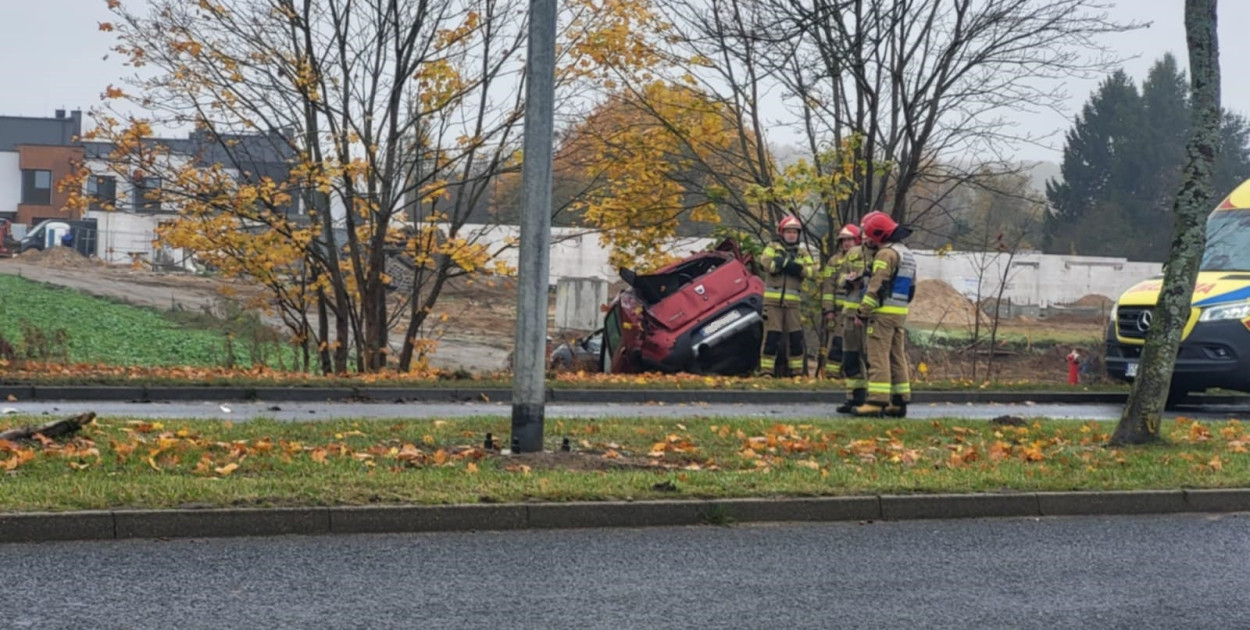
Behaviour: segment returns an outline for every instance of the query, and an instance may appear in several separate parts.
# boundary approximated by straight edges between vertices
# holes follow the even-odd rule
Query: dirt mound
[[[1082,297],[1071,304],[1071,306],[1092,308],[1109,309],[1114,305],[1114,300],[1102,295],[1090,294]]]
[[[964,296],[947,283],[939,280],[925,279],[917,283],[914,301],[910,306],[908,318],[910,322],[956,326],[971,326],[975,324],[978,311],[973,302]]]
[[[66,269],[83,269],[95,267],[97,263],[85,257],[72,248],[66,247],[55,247],[42,251],[29,251],[20,255],[16,260],[25,264],[33,264],[46,267]]]

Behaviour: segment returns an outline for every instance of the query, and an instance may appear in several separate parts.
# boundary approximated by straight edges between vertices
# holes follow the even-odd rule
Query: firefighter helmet
[[[785,231],[791,229],[801,233],[802,227],[802,223],[798,218],[792,215],[787,215],[780,220],[777,227],[777,232],[783,242],[793,245],[799,241],[796,233],[796,238],[792,241],[786,238]]]
[[[848,223],[840,230],[837,236],[837,240],[851,239],[857,245],[862,243],[862,234],[860,228],[853,224]]]
[[[894,233],[899,226],[888,214],[880,211],[873,211],[864,216],[861,221],[862,237],[872,244],[877,245],[884,244]]]

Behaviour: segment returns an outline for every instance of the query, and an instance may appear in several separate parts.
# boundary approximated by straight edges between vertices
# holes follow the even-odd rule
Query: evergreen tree
[[[1173,55],[1167,54],[1151,67],[1139,91],[1123,71],[1117,72],[1106,79],[1088,101],[1067,134],[1060,180],[1047,182],[1047,197],[1052,209],[1045,221],[1044,248],[1049,253],[1128,257],[1133,260],[1161,261],[1166,258],[1174,228],[1173,199],[1180,183],[1191,116],[1188,81]],[[1244,117],[1226,112],[1221,117],[1221,135],[1225,148],[1216,164],[1213,184],[1217,197],[1226,194],[1250,176],[1250,130]]]
[[[1132,138],[1132,129],[1142,117],[1141,97],[1131,79],[1121,69],[1104,80],[1076,118],[1074,126],[1067,134],[1061,170],[1062,179],[1048,181],[1046,194],[1053,209],[1045,224],[1044,245],[1049,252],[1070,253],[1086,249],[1082,234],[1073,228],[1083,221],[1099,203],[1113,201],[1119,192],[1114,187],[1123,176],[1120,157],[1131,151],[1126,139]]]

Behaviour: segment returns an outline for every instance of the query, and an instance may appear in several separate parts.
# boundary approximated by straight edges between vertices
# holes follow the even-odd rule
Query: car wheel
[[[1184,389],[1173,387],[1169,389],[1164,408],[1168,411],[1173,411],[1180,405],[1186,403],[1189,398],[1190,392]]]

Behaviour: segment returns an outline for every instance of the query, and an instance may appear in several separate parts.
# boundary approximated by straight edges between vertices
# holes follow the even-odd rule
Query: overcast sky
[[[98,23],[111,19],[104,0],[0,0],[0,57],[6,61],[0,67],[0,115],[51,116],[56,108],[88,110],[99,103],[99,96],[110,83],[118,83],[125,70],[115,54],[105,59],[114,38],[98,30]],[[1139,83],[1152,62],[1171,50],[1185,67],[1186,62],[1183,22],[1183,0],[1118,0],[1110,15],[1114,20],[1152,22],[1151,28],[1107,37],[1105,43],[1125,60],[1125,70]],[[1245,37],[1246,25],[1250,23],[1250,0],[1224,0],[1219,7],[1223,102],[1227,109],[1250,115],[1250,75],[1244,67],[1250,57],[1250,37]],[[1021,147],[1016,156],[1022,159],[1058,161],[1062,144],[1062,132],[1067,129],[1074,115],[1096,85],[1096,81],[1073,81],[1068,85],[1069,109],[1064,115],[1046,114],[1028,116],[1019,122],[1035,135],[1053,133],[1051,148]]]

